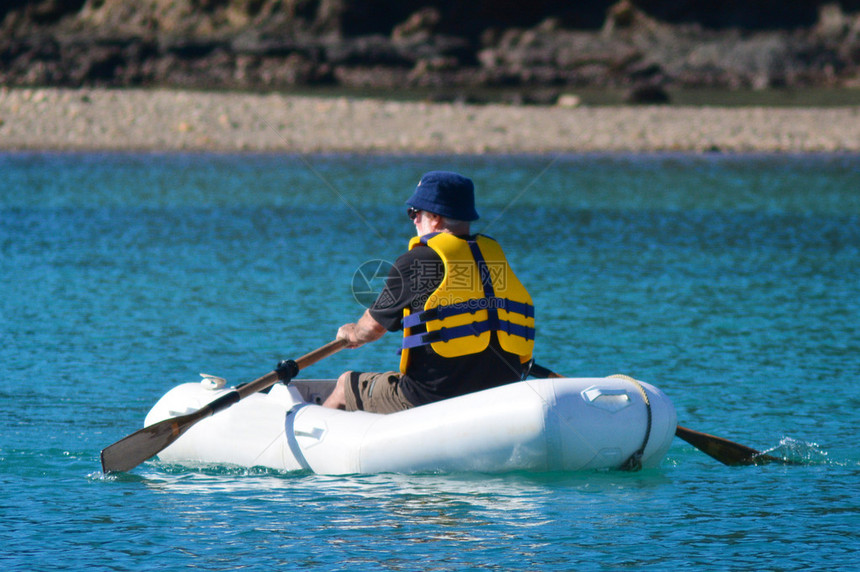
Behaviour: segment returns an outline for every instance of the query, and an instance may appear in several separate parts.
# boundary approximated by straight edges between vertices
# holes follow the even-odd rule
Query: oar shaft
[[[536,377],[543,378],[559,378],[564,377],[536,363],[533,363],[530,370],[530,374]]]
[[[346,339],[337,339],[295,360],[300,370],[308,367],[346,347],[347,343]]]
[[[302,370],[335,353],[346,346],[347,341],[339,339],[331,342],[295,360],[297,370]],[[260,392],[277,383],[279,378],[277,371],[273,371],[253,381],[239,387],[234,391],[240,395],[238,399],[242,399],[252,394]]]

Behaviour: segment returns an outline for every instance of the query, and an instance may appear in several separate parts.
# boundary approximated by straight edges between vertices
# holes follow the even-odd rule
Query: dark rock
[[[435,32],[441,20],[441,15],[438,9],[431,7],[426,7],[414,13],[404,22],[396,26],[392,32],[392,39],[396,41],[407,40],[413,40],[417,38],[424,41],[428,40]]]
[[[411,67],[415,61],[395,46],[389,38],[378,35],[373,35],[327,42],[325,46],[325,59],[334,66],[352,66],[357,67],[372,66]]]
[[[671,99],[667,91],[661,85],[642,85],[631,88],[625,98],[625,102],[633,104],[669,104]]]

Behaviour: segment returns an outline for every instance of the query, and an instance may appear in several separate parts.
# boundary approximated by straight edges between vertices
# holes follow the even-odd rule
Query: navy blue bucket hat
[[[407,205],[420,210],[426,211],[459,221],[474,221],[480,218],[475,208],[473,182],[468,178],[453,172],[441,171],[432,171],[423,175],[412,196],[406,201]]]

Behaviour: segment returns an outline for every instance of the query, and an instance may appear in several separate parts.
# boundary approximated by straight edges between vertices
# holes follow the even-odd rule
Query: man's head
[[[473,182],[468,178],[453,172],[443,171],[432,171],[424,174],[413,194],[405,203],[416,209],[433,213],[449,219],[470,222],[480,218],[475,209]]]
[[[456,233],[468,232],[470,222],[479,218],[474,201],[474,185],[470,179],[456,173],[445,171],[432,171],[423,175],[413,194],[406,202],[409,207],[410,216],[418,228],[419,234],[444,230]],[[428,214],[432,216],[421,216]]]

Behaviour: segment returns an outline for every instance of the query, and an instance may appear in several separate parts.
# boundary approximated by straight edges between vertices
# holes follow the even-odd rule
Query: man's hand
[[[366,310],[357,323],[350,323],[342,325],[338,330],[336,337],[347,341],[347,348],[355,348],[378,339],[386,332],[385,328],[380,324],[370,315],[369,310]]]

